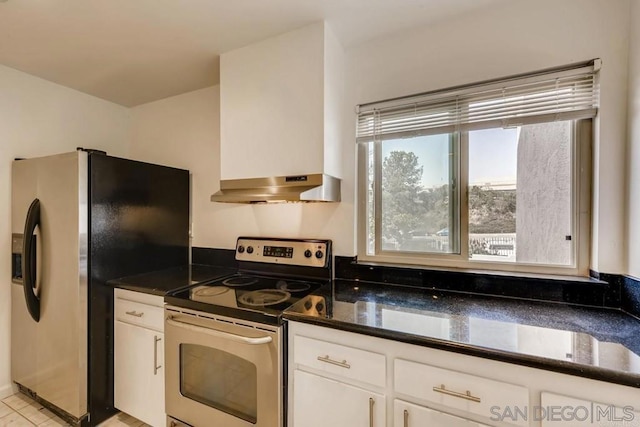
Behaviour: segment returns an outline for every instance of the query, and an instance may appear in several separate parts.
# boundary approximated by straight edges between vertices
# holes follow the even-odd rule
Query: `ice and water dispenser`
[[[23,280],[22,269],[22,260],[23,238],[23,234],[12,234],[12,245],[11,260],[12,282],[15,283],[22,284]]]

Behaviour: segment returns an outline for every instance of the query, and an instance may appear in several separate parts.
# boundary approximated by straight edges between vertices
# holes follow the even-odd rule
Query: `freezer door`
[[[36,232],[35,245],[37,253],[36,290],[39,306],[39,322],[28,314],[24,286],[12,284],[12,379],[34,391],[38,396],[78,419],[87,414],[87,227],[88,223],[87,154],[82,151],[67,154],[13,162],[12,172],[12,233],[24,233],[28,209],[35,199],[39,199],[40,219]]]

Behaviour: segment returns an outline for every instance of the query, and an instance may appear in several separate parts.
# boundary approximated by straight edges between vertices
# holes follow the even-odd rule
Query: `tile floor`
[[[31,427],[35,426],[42,427],[69,426],[66,422],[56,416],[37,402],[22,393],[17,393],[0,401],[0,427]],[[101,424],[99,427],[150,427],[142,422],[124,413],[120,413]]]

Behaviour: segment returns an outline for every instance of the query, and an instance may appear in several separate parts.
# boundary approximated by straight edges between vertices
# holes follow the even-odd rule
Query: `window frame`
[[[543,264],[473,260],[469,259],[468,206],[468,143],[468,131],[453,132],[454,138],[458,140],[458,153],[457,160],[458,174],[457,187],[458,225],[457,229],[459,246],[459,253],[443,254],[406,251],[382,251],[381,227],[381,215],[375,215],[375,242],[373,255],[368,253],[368,243],[369,143],[374,143],[374,204],[376,212],[380,212],[382,156],[381,141],[372,141],[357,144],[358,179],[357,228],[358,261],[387,264],[402,264],[431,267],[476,270],[492,270],[497,272],[526,273],[557,275],[588,276],[590,263],[591,226],[592,168],[593,132],[594,119],[572,119],[572,176],[571,195],[573,255],[573,264],[568,266]]]

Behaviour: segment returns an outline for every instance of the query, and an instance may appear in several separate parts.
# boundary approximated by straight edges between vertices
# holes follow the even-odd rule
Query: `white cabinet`
[[[386,387],[386,357],[380,353],[360,349],[353,346],[293,333],[289,337],[290,342],[289,355],[293,373],[290,377],[289,388],[291,409],[289,415],[292,427],[385,427],[387,422],[385,395],[379,391]]]
[[[599,425],[606,427],[640,427],[640,389],[601,381],[415,345],[298,322],[289,322],[289,420],[294,420],[292,427],[326,426],[335,424],[314,421],[315,416],[323,421],[321,414],[328,414],[340,425],[341,416],[351,417],[367,411],[363,399],[376,398],[375,407],[379,407],[378,400],[386,399],[385,426],[404,427],[406,410],[408,426],[451,427],[506,426],[537,427],[577,427]],[[588,412],[589,419],[580,421],[586,415],[584,407]],[[597,422],[590,423],[592,415]],[[554,393],[547,391],[553,386]]]
[[[562,427],[584,427],[588,426],[611,427],[640,427],[640,412],[636,412],[639,408],[630,406],[622,407],[612,404],[608,404],[546,392],[541,392],[541,405],[535,412],[533,418],[541,421],[541,427],[552,427],[560,425]]]
[[[394,402],[394,418],[393,427],[487,427],[486,425],[463,418],[454,416],[435,410],[396,399]]]
[[[295,403],[293,415],[293,426],[306,427],[384,427],[386,423],[386,403],[383,395],[307,372],[296,370],[294,374],[295,389],[293,399]]]
[[[166,425],[166,419],[164,407],[164,349],[163,298],[159,296],[143,294],[124,290],[116,289],[115,310],[114,371],[114,404],[116,408],[154,427],[162,427]]]
[[[421,362],[429,360],[428,349],[342,331],[305,324],[291,322],[289,332],[289,404],[289,419],[294,427],[339,426],[349,427],[365,426],[390,426],[476,427],[489,425],[490,407],[496,405],[529,405],[529,393],[528,388],[433,366],[406,359],[414,358]],[[526,423],[515,423],[526,427]]]

